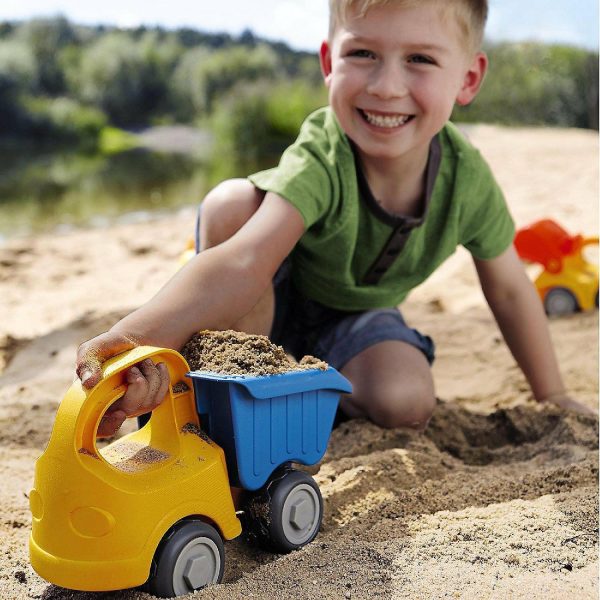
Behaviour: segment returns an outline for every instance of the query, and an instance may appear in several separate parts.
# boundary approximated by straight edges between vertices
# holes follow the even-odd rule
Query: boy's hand
[[[129,369],[126,376],[128,386],[125,395],[110,406],[101,421],[97,433],[98,437],[107,437],[113,435],[120,427],[126,418],[140,415],[150,411],[157,407],[167,393],[169,382],[168,368],[162,362],[156,365],[148,359]],[[102,376],[101,366],[104,361],[141,344],[132,336],[110,331],[98,336],[82,344],[78,350],[76,371],[84,387],[90,389],[96,385]]]
[[[125,395],[111,405],[100,422],[97,433],[97,437],[108,437],[114,434],[119,429],[126,418],[133,417],[152,411],[161,403],[167,392],[169,384],[169,376],[167,366],[163,363],[154,364],[151,359],[147,359],[129,369],[126,376],[128,386]]]
[[[96,385],[100,380],[102,376],[101,365],[108,359],[140,345],[141,341],[132,336],[111,331],[107,331],[81,344],[78,349],[76,364],[76,372],[81,381],[83,386],[90,389]]]
[[[589,416],[597,416],[598,413],[591,408],[574,399],[564,392],[563,394],[555,394],[540,400],[545,403],[552,403],[566,410],[577,412],[577,413]]]

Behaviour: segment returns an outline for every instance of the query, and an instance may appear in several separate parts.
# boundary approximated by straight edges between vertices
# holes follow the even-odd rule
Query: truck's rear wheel
[[[145,587],[148,592],[156,596],[168,598],[187,594],[210,584],[220,583],[224,568],[224,545],[221,537],[214,527],[200,520],[184,520],[173,526],[161,541],[154,558],[154,570]]]
[[[300,548],[309,543],[316,537],[322,521],[323,509],[322,497],[318,486],[311,476],[301,471],[285,470],[283,473],[275,476],[264,491],[253,499],[248,508],[250,527],[258,539],[278,552],[287,552]]]

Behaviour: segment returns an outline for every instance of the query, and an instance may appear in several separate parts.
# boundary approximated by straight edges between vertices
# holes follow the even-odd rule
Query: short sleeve
[[[513,242],[515,231],[515,226],[502,192],[485,160],[476,152],[477,159],[472,167],[470,180],[462,221],[462,245],[476,258],[485,260],[495,258],[504,252]]]
[[[250,175],[248,179],[259,189],[276,193],[292,204],[300,213],[307,229],[328,213],[336,195],[335,177],[331,176],[335,165],[330,165],[330,141],[323,128],[318,115],[309,117],[302,127],[297,141],[284,152],[277,167]]]

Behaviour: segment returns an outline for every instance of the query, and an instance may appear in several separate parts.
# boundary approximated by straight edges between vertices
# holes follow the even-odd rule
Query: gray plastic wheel
[[[316,482],[307,474],[301,471],[289,470],[280,478],[274,481],[270,489],[269,516],[268,531],[271,544],[277,551],[286,552],[300,548],[312,541],[317,534],[321,524],[323,513],[322,498]]]
[[[315,481],[305,472],[294,470],[286,466],[276,471],[265,486],[252,495],[246,505],[243,518],[245,522],[244,529],[249,541],[278,552],[288,552],[300,548],[309,543],[315,538],[319,530],[323,515],[323,503],[319,488]]]
[[[549,290],[546,294],[544,300],[544,307],[547,314],[551,316],[555,316],[571,314],[575,312],[579,309],[577,301],[572,292],[565,288],[560,287],[556,287]]]
[[[300,483],[291,490],[284,501],[281,513],[281,524],[285,538],[294,546],[301,547],[314,538],[319,527],[321,513],[319,492],[307,483]]]
[[[160,597],[171,597],[184,595],[211,584],[220,583],[224,568],[224,547],[220,534],[210,525],[198,520],[184,520],[173,526],[162,540],[154,559],[154,573],[145,585],[148,592]]]

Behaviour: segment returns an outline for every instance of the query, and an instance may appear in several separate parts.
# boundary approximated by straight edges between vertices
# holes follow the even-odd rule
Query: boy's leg
[[[201,217],[199,223],[199,251],[213,247],[225,241],[234,235],[255,213],[264,197],[264,193],[257,189],[247,179],[233,179],[222,182],[208,193],[201,205]],[[254,334],[268,335],[271,329],[274,312],[274,296],[272,287],[270,287],[250,312],[232,325],[232,329]]]
[[[249,220],[259,207],[264,197],[264,193],[257,189],[247,179],[233,179],[224,181],[208,192],[201,205],[201,217],[199,221],[200,251],[217,245],[230,238]]]
[[[353,384],[353,394],[341,397],[340,408],[348,417],[364,417],[383,427],[396,427],[403,426],[421,430],[425,428],[432,414],[436,404],[433,380],[429,363],[422,351],[409,343],[394,340],[380,342],[368,347],[348,361],[341,371]]]
[[[436,405],[433,380],[430,367],[435,357],[435,347],[431,338],[408,326],[397,308],[368,310],[364,312],[348,313],[321,308],[309,303],[316,315],[325,317],[316,343],[305,350],[321,358],[342,372],[353,384],[353,394],[342,396],[340,403],[341,412],[350,417],[366,417],[382,427],[410,427],[416,429],[425,429]]]

